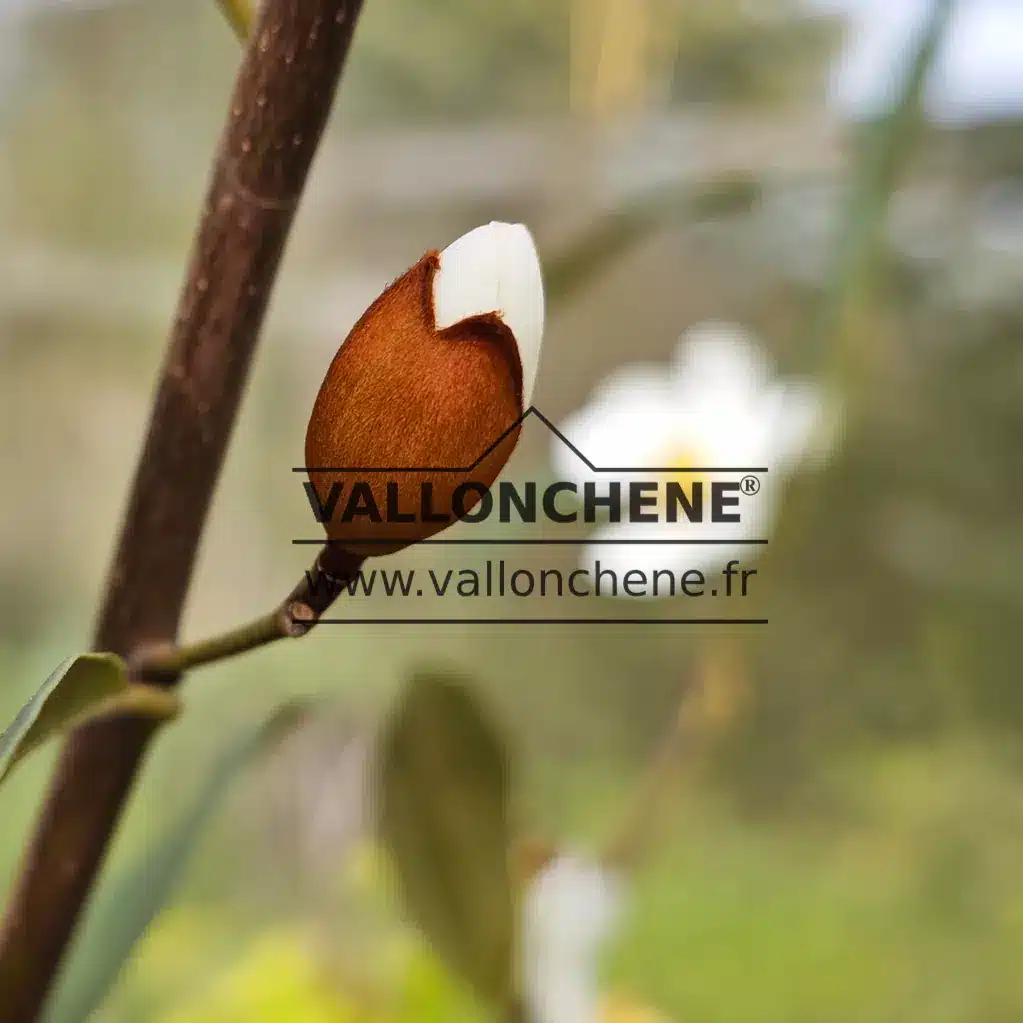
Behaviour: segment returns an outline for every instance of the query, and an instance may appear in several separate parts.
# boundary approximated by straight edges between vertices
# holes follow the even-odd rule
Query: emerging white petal
[[[535,878],[526,894],[523,924],[523,964],[526,998],[532,1023],[597,1023],[599,1018],[598,957],[602,945],[609,936],[620,914],[621,888],[619,879],[601,867],[573,856],[559,856]]]
[[[492,222],[461,236],[440,254],[440,268],[434,278],[433,289],[435,321],[438,329],[444,329],[470,317],[495,312],[511,330],[517,342],[523,377],[523,408],[529,407],[538,367],[544,322],[544,293],[539,259],[531,234],[524,225]]]

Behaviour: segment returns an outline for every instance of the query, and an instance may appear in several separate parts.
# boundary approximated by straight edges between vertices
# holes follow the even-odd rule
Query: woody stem
[[[190,644],[162,644],[140,649],[129,665],[134,678],[147,681],[162,681],[175,678],[187,670],[245,653],[281,639],[302,637],[312,629],[323,613],[359,571],[364,558],[332,545],[325,546],[311,568],[279,606],[269,613],[228,631]]]

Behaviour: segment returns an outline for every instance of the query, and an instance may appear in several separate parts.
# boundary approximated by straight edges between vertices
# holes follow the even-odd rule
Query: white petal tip
[[[433,291],[435,323],[440,330],[473,316],[495,312],[511,330],[517,342],[523,377],[523,406],[528,407],[536,376],[544,324],[544,293],[539,259],[531,234],[524,225],[492,222],[463,235],[441,252],[439,269],[434,278]]]

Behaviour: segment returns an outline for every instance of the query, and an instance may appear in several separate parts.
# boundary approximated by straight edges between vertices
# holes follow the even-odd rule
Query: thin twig
[[[604,847],[600,860],[606,866],[621,870],[634,868],[653,844],[654,832],[663,822],[664,813],[674,788],[677,772],[699,731],[693,727],[694,706],[699,699],[700,687],[687,686],[681,697],[675,716],[654,753],[636,792],[617,828]]]
[[[640,784],[616,829],[605,845],[601,859],[605,865],[619,869],[632,869],[638,866],[669,822],[671,805],[676,795],[679,771],[686,764],[692,765],[704,754],[736,714],[735,701],[726,694],[734,694],[737,686],[742,689],[743,670],[741,658],[731,646],[719,640],[708,640],[699,649],[694,680],[683,687],[674,715],[660,743],[655,749]]]
[[[312,629],[322,615],[355,577],[365,558],[350,553],[337,546],[325,545],[312,568],[278,607],[264,616],[221,634],[188,645],[160,644],[139,648],[129,665],[134,678],[149,682],[170,682],[185,671],[245,653],[281,639],[302,637]]]
[[[95,647],[130,658],[141,645],[174,642],[203,527],[289,229],[337,87],[362,0],[267,0],[242,60],[207,197],[96,632]],[[153,721],[126,717],[91,724],[74,732],[66,744],[0,930],[0,1005],[5,1023],[26,1023],[37,1018],[96,876],[155,727]]]

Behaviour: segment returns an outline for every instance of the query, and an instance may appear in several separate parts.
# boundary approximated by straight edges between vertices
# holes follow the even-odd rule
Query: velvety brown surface
[[[469,480],[491,486],[514,448],[520,431],[517,427],[472,471],[410,472],[410,468],[469,467],[522,416],[522,371],[514,336],[495,314],[471,318],[438,333],[433,327],[432,280],[439,266],[439,255],[432,251],[388,288],[361,317],[334,358],[314,405],[306,435],[306,465],[311,469],[377,469],[382,471],[309,472],[322,503],[336,481],[344,487],[327,530],[329,536],[367,554],[390,553],[442,530],[449,523],[425,521],[420,516],[422,483],[432,483],[432,508],[452,516],[452,494],[459,484]],[[385,522],[376,523],[363,515],[341,522],[352,484],[366,482]],[[414,522],[387,522],[387,483],[397,483],[399,509],[416,515]],[[472,493],[466,512],[479,501]],[[358,543],[367,539],[386,541],[369,545]]]

